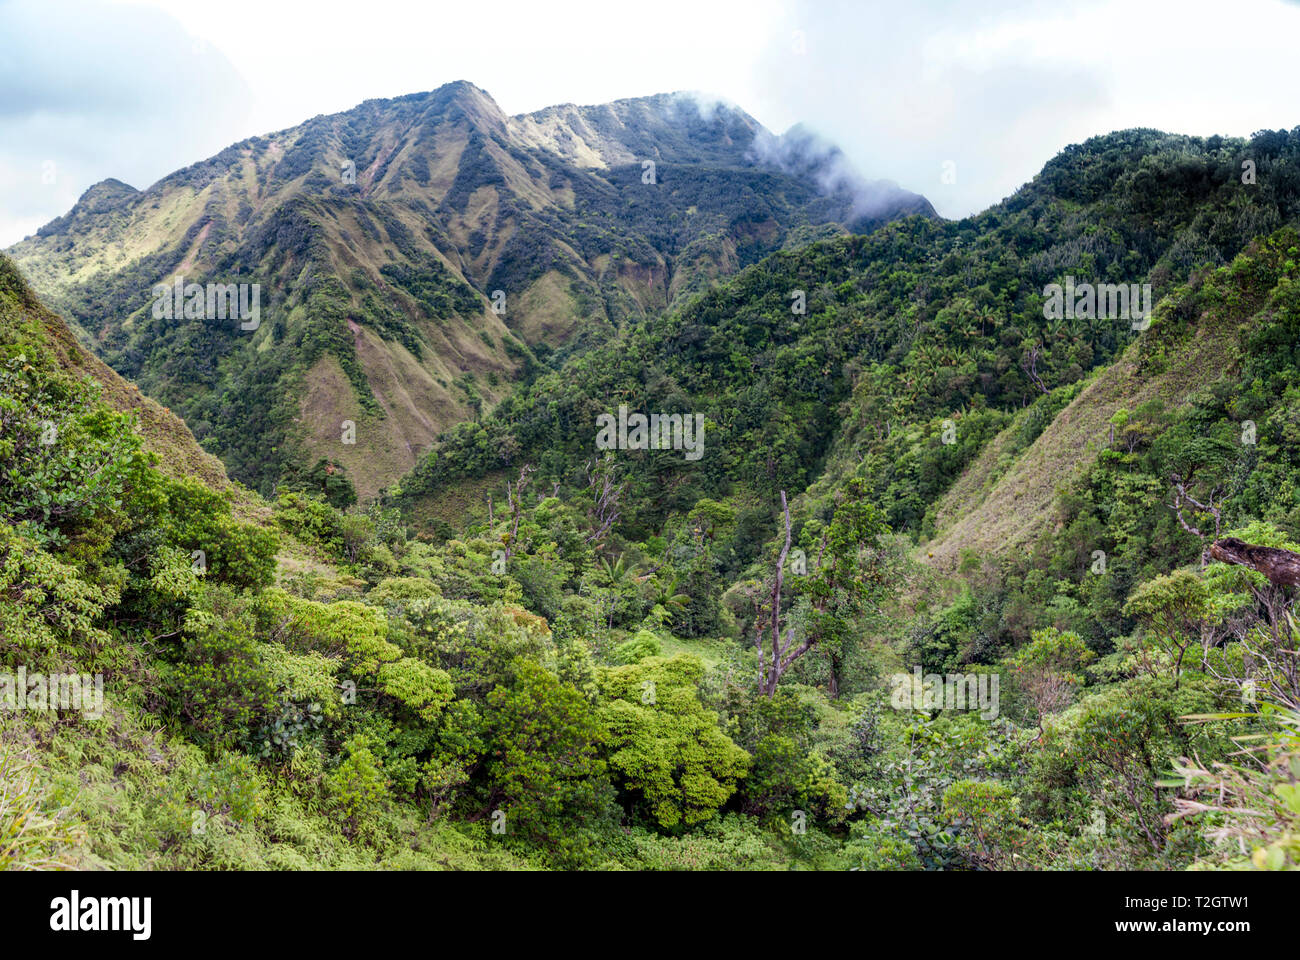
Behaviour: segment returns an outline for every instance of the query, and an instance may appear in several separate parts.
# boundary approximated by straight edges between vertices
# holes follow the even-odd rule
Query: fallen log
[[[1209,551],[1211,558],[1226,563],[1247,566],[1265,575],[1274,586],[1300,586],[1300,553],[1282,549],[1248,544],[1236,538],[1224,538],[1213,543]]]

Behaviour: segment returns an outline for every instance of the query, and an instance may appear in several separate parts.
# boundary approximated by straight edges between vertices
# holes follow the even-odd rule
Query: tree
[[[1078,671],[1096,656],[1076,633],[1047,628],[1032,633],[1031,641],[1004,662],[1013,670],[1016,680],[1028,699],[1037,719],[1040,738],[1043,734],[1043,721],[1046,715],[1060,711],[1072,700],[1074,690],[1081,686],[1083,680]]]
[[[738,781],[748,773],[750,757],[719,728],[717,716],[700,702],[697,688],[704,671],[701,662],[695,657],[680,655],[672,658],[650,657],[637,664],[602,670],[601,687],[604,701],[599,714],[606,731],[610,766],[625,789],[639,792],[645,799],[656,822],[664,828],[695,824],[711,818],[734,793]]]
[[[1020,800],[1007,784],[963,779],[951,785],[943,794],[942,807],[944,814],[957,825],[964,827],[969,856],[976,865],[992,869],[1000,869],[1010,864],[1015,855],[1015,850],[1024,846],[1028,838],[1026,823],[1020,815]]]
[[[627,562],[624,554],[620,554],[617,559],[611,562],[608,558],[600,557],[597,566],[597,574],[604,583],[605,588],[600,597],[602,604],[606,605],[607,613],[606,630],[612,630],[616,614],[620,605],[634,590],[636,577],[634,568]]]
[[[1155,857],[1164,857],[1169,837],[1166,819],[1170,798],[1162,779],[1179,758],[1197,754],[1218,759],[1231,748],[1223,723],[1188,724],[1189,716],[1207,713],[1216,703],[1215,683],[1200,674],[1191,674],[1178,690],[1168,677],[1138,676],[1087,698],[1078,709],[1048,730],[1043,741],[1042,762],[1060,764],[1105,813],[1109,832],[1139,847],[1148,847]]]
[[[510,687],[499,686],[488,694],[484,717],[488,734],[488,759],[485,766],[491,786],[483,817],[498,809],[504,814],[508,832],[516,832],[556,844],[572,831],[573,826],[598,812],[608,791],[605,762],[601,758],[602,729],[584,697],[533,661],[518,660],[515,681]]]
[[[1221,562],[1249,567],[1265,575],[1273,586],[1300,586],[1300,553],[1274,547],[1248,544],[1237,538],[1229,537],[1215,541],[1209,548],[1210,557]]]
[[[279,490],[307,492],[321,497],[331,505],[340,510],[345,510],[357,502],[356,492],[344,466],[322,458],[309,470],[293,465],[286,466],[278,483]]]
[[[513,490],[509,482],[506,483],[507,500],[510,511],[510,532],[505,541],[505,560],[509,561],[517,547],[518,531],[523,504],[524,491],[528,484],[530,476],[534,468],[530,465],[526,464],[521,468],[518,480]]]
[[[878,553],[881,537],[889,530],[877,510],[866,498],[866,482],[857,478],[849,481],[817,543],[817,555],[812,569],[791,593],[806,599],[808,615],[802,623],[804,638],[796,644],[797,619],[781,609],[793,529],[785,490],[780,492],[785,535],[764,603],[756,611],[755,625],[761,690],[770,697],[774,695],[781,677],[801,657],[820,644],[826,647],[831,663],[831,693],[835,696],[842,673],[846,635],[854,628],[854,622],[877,596],[882,585]],[[764,641],[770,635],[770,647]]]
[[[586,539],[587,543],[595,543],[599,546],[620,515],[620,503],[627,486],[626,482],[616,482],[617,464],[613,457],[607,455],[604,459],[593,462],[589,461],[584,465],[593,502],[589,517],[590,528]]]

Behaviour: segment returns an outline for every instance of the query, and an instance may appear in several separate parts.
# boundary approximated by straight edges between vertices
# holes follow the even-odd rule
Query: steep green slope
[[[295,656],[279,642],[252,641],[234,611],[289,570],[308,570],[324,590],[347,589],[356,579],[339,573],[337,561],[273,523],[268,505],[226,478],[218,461],[200,450],[185,426],[76,345],[63,322],[36,299],[10,260],[0,255],[0,662],[0,697],[25,696],[25,710],[6,700],[0,711],[0,836],[0,869],[518,869],[534,866],[526,854],[496,849],[448,824],[428,824],[411,808],[392,811],[391,829],[403,842],[376,843],[279,778],[236,733],[247,721],[263,722],[266,743],[279,731],[281,698],[318,697],[332,716],[331,660],[310,652]],[[97,691],[48,709],[30,684],[72,675],[96,677]],[[298,631],[305,613],[336,617],[365,608],[302,603],[295,609]],[[190,559],[194,547],[205,552],[202,571]],[[232,506],[255,522],[236,520]]]
[[[1119,358],[1088,381],[1050,421],[1026,449],[1022,444],[1026,433],[1043,410],[1032,406],[986,446],[932,510],[933,539],[924,545],[926,557],[938,568],[953,569],[964,551],[981,558],[1023,550],[1054,526],[1057,494],[1094,463],[1103,450],[1115,448],[1114,417],[1123,410],[1179,407],[1203,388],[1208,373],[1222,369],[1236,345],[1237,331],[1233,325],[1205,323],[1172,350],[1163,369],[1142,368],[1140,360],[1147,347],[1141,343],[1131,344]],[[1155,325],[1165,321],[1164,311],[1157,311]],[[1120,443],[1126,442],[1121,428]]]
[[[429,93],[379,101],[239,143],[140,192],[111,180],[90,189],[74,209],[9,251],[40,294],[76,324],[92,349],[148,393],[181,412],[204,447],[222,458],[233,475],[267,494],[286,468],[310,468],[321,457],[346,469],[364,499],[408,470],[440,431],[492,408],[541,357],[580,351],[820,226],[848,223],[864,228],[906,212],[934,213],[924,199],[887,185],[825,180],[829,154],[802,141],[790,143],[778,162],[765,162],[755,144],[781,143],[741,111],[675,94],[508,118],[484,92],[462,81]],[[229,321],[158,319],[152,311],[155,283],[186,282],[260,284],[262,318],[256,330]]]
[[[707,423],[705,454],[695,463],[672,451],[619,452],[632,485],[632,505],[621,517],[629,533],[657,527],[668,514],[685,512],[700,498],[752,492],[770,506],[781,489],[823,496],[849,477],[864,476],[894,529],[921,535],[933,525],[926,514],[967,465],[1030,403],[1041,406],[1032,429],[1041,430],[1071,398],[1065,393],[1117,356],[1138,336],[1128,319],[1046,320],[1044,286],[1074,277],[1078,283],[1151,284],[1154,304],[1200,264],[1225,264],[1255,236],[1300,216],[1300,132],[1260,134],[1251,141],[1187,138],[1140,129],[1109,135],[1066,150],[1014,196],[975,218],[946,224],[918,218],[889,224],[869,236],[837,239],[773,256],[711,292],[615,338],[513,396],[480,423],[460,425],[399,487],[404,503],[432,500],[463,479],[532,464],[547,480],[573,481],[596,452],[597,418],[626,404],[631,412],[702,413]],[[1240,175],[1242,157],[1254,158],[1258,181],[1245,185]]]
[[[984,492],[965,488],[982,464],[955,486],[937,512],[954,519],[925,550],[941,568],[962,567],[976,594],[974,616],[950,652],[1018,643],[1035,627],[1050,624],[1074,630],[1102,648],[1133,629],[1137,621],[1123,608],[1133,590],[1145,580],[1199,560],[1213,539],[1250,527],[1246,540],[1258,543],[1260,523],[1269,525],[1290,540],[1300,539],[1300,498],[1294,482],[1300,467],[1291,438],[1295,414],[1300,235],[1290,227],[1257,242],[1226,267],[1199,273],[1160,308],[1149,332],[1112,368],[1103,373],[1006,467],[1003,476]],[[958,501],[968,495],[965,512],[958,515]]]
[[[0,288],[5,296],[0,308],[0,323],[9,338],[22,334],[24,341],[38,344],[48,363],[76,378],[93,380],[99,397],[116,412],[135,416],[146,449],[157,456],[161,470],[172,477],[194,476],[216,489],[232,488],[220,461],[200,448],[181,419],[148,397],[79,345],[64,321],[45,307],[34,295],[11,260],[0,255]]]

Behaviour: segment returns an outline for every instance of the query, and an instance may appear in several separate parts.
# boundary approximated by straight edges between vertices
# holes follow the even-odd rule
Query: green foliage
[[[372,832],[374,822],[388,800],[388,783],[381,764],[372,751],[370,741],[363,736],[356,736],[344,745],[345,760],[324,780],[324,791],[337,815],[344,821],[349,833]]]
[[[260,587],[269,585],[274,579],[278,539],[272,531],[235,520],[231,514],[230,495],[215,492],[196,479],[171,480],[155,474],[153,484],[140,492],[133,507],[144,529],[137,528],[136,539],[142,543],[163,541],[190,553],[201,550],[207,577],[238,587]]]
[[[855,479],[848,482],[827,525],[812,521],[804,527],[801,538],[816,559],[806,578],[800,578],[795,596],[807,600],[808,612],[804,627],[808,642],[817,644],[829,659],[832,691],[837,692],[846,664],[854,650],[858,633],[857,620],[872,602],[884,597],[883,565],[877,551],[888,528],[876,507],[867,499],[865,482]]]
[[[94,648],[109,643],[109,635],[97,625],[101,614],[120,600],[119,592],[112,584],[98,585],[82,579],[76,567],[60,561],[8,528],[0,527],[0,656],[3,662],[34,662],[28,658]]]
[[[399,659],[402,650],[387,640],[388,622],[383,611],[356,601],[339,601],[327,604],[295,597],[278,588],[265,591],[259,602],[259,618],[281,642],[304,651],[316,651],[329,656],[343,656],[353,671],[359,674],[375,674],[382,664]]]
[[[641,411],[701,411],[710,425],[705,458],[692,466],[670,451],[625,452],[619,459],[630,467],[627,527],[656,522],[705,498],[720,499],[738,479],[770,501],[781,488],[797,494],[820,476],[863,476],[892,528],[921,533],[930,507],[1012,415],[1032,403],[1036,412],[1019,420],[1011,452],[1032,441],[1090,371],[1114,358],[1134,337],[1128,324],[1111,321],[1051,321],[1043,318],[1043,287],[1070,274],[1080,283],[1152,283],[1157,301],[1203,263],[1225,265],[1253,240],[1295,218],[1294,158],[1300,155],[1300,134],[1262,132],[1250,142],[1181,137],[1130,129],[1067,149],[1018,194],[974,218],[947,224],[911,217],[865,235],[841,238],[774,255],[729,281],[570,360],[561,371],[540,376],[479,422],[453,428],[401,486],[407,500],[433,494],[459,479],[532,462],[545,475],[563,478],[589,454],[596,416],[607,411],[607,397],[634,396]],[[1261,191],[1242,192],[1237,159],[1247,150],[1280,179]],[[790,291],[807,292],[807,314],[791,315]],[[1038,386],[1026,371],[1033,347],[1037,353]]]
[[[445,671],[439,670],[413,658],[402,658],[393,662],[379,665],[377,676],[380,689],[417,713],[420,718],[427,721],[434,720],[453,697],[451,680]]]
[[[515,671],[515,682],[509,687],[498,687],[487,695],[484,719],[488,742],[486,770],[492,784],[487,811],[500,810],[508,831],[545,842],[566,857],[580,854],[580,828],[602,816],[609,798],[605,761],[601,758],[602,728],[586,699],[535,663],[521,662]]]
[[[355,489],[344,466],[321,458],[309,471],[290,465],[280,480],[279,489],[286,492],[304,492],[321,498],[338,510],[345,510],[357,502]]]
[[[661,656],[662,650],[662,644],[653,631],[643,629],[638,631],[633,637],[615,647],[614,657],[617,662],[624,664],[636,664],[648,658]]]
[[[539,663],[549,659],[551,649],[550,636],[544,621],[518,607],[501,605],[478,606],[458,601],[438,600],[417,600],[406,610],[406,618],[409,628],[409,648],[414,653],[448,673],[458,696],[468,696],[480,699],[496,686],[509,686],[513,681],[518,663],[523,660]]]
[[[916,857],[925,869],[949,869],[966,865],[969,846],[962,841],[962,829],[944,808],[944,797],[956,783],[1006,772],[1008,754],[1017,751],[1019,734],[1005,727],[986,727],[968,716],[930,720],[923,717],[905,720],[889,753],[873,764],[866,779],[851,788],[847,805],[850,811],[863,813],[873,833],[892,836],[911,845]]]
[[[368,548],[375,542],[375,530],[367,517],[349,514],[321,499],[296,492],[287,492],[280,495],[276,505],[276,521],[284,529],[308,543],[322,548],[329,555],[344,562],[356,562],[366,557]]]
[[[1017,685],[1023,693],[1041,729],[1045,717],[1062,709],[1071,701],[1075,690],[1082,686],[1084,679],[1080,672],[1085,664],[1095,658],[1095,654],[1076,633],[1062,632],[1052,627],[1033,632],[1030,642],[1004,661]]]
[[[0,783],[5,786],[0,792],[0,871],[23,870],[71,869],[77,865],[77,848],[84,838],[84,830],[67,816],[67,810],[58,808],[51,797],[47,786],[38,779],[38,762],[30,752],[18,750],[13,744],[0,739]]]
[[[266,672],[268,680],[287,702],[308,704],[327,718],[337,715],[340,705],[337,674],[340,668],[339,662],[316,652],[295,654],[279,643],[270,642],[262,644],[259,650],[262,669]]]
[[[1262,761],[1263,767],[1235,760],[1220,761],[1207,765],[1184,758],[1175,768],[1193,796],[1176,801],[1177,817],[1198,818],[1217,835],[1239,842],[1241,847],[1221,846],[1205,859],[1208,864],[1229,869],[1300,870],[1300,715],[1268,704],[1260,711],[1268,726],[1261,743],[1247,748]],[[1257,737],[1237,738],[1243,744]]]
[[[742,809],[751,815],[788,820],[797,809],[810,821],[819,824],[837,823],[842,820],[847,802],[847,792],[834,765],[815,748],[814,735],[818,726],[817,712],[808,699],[789,689],[779,689],[773,697],[741,693],[733,689],[727,704],[728,732],[753,758],[751,767],[739,790]]]
[[[860,822],[853,824],[849,840],[845,846],[845,854],[854,863],[851,869],[865,871],[910,871],[922,869],[922,864],[912,844],[887,831]]]
[[[1230,747],[1226,722],[1187,725],[1185,717],[1212,712],[1217,702],[1213,683],[1201,674],[1186,675],[1176,689],[1169,677],[1141,676],[1089,696],[1045,730],[1042,749],[1035,756],[1031,800],[1060,810],[1087,797],[1090,805],[1104,812],[1107,833],[1126,846],[1128,861],[1167,864],[1173,859],[1194,856],[1203,851],[1203,842],[1182,825],[1165,821],[1171,806],[1161,787],[1179,757],[1196,755],[1209,760],[1222,758]]]
[[[727,801],[749,768],[749,756],[719,729],[717,717],[700,702],[696,688],[704,669],[698,660],[687,655],[670,658],[651,657],[637,664],[607,669],[600,674],[602,705],[598,713],[609,743],[609,765],[624,790],[640,792],[655,823],[665,828],[688,826],[710,818]]]
[[[162,672],[168,701],[176,716],[184,721],[196,741],[215,749],[238,747],[251,740],[255,731],[266,723],[276,706],[275,690],[262,667],[259,646],[247,624],[239,621],[217,624],[209,621],[184,640],[178,651],[179,659]]]
[[[566,251],[548,241],[553,228],[502,207],[515,230],[490,279],[512,290],[550,270],[565,278],[586,320],[563,349],[512,347],[530,372],[494,410],[500,370],[464,371],[454,384],[479,421],[454,427],[387,501],[359,510],[347,475],[329,460],[297,462],[285,439],[307,367],[328,355],[339,362],[363,411],[381,416],[356,353],[353,324],[424,357],[437,333],[491,354],[501,334],[448,322],[483,309],[480,296],[423,246],[402,210],[347,206],[348,226],[394,251],[378,273],[339,278],[321,267],[320,210],[299,203],[245,251],[294,291],[250,350],[222,331],[159,326],[137,312],[106,353],[176,405],[240,475],[282,488],[273,510],[246,491],[164,476],[145,453],[140,420],[114,413],[80,375],[8,264],[0,273],[0,664],[104,670],[105,716],[2,716],[0,743],[40,744],[40,771],[0,758],[19,800],[0,810],[0,865],[250,868],[576,867],[678,869],[1295,868],[1297,855],[1293,600],[1244,568],[1194,567],[1212,531],[1291,550],[1300,536],[1296,412],[1300,407],[1300,236],[1291,228],[1297,134],[1260,134],[1250,143],[1275,182],[1245,195],[1227,177],[1245,143],[1129,131],[1066,150],[1028,187],[983,215],[953,224],[916,219],[785,251],[656,315],[624,306],[614,286],[588,282],[571,253],[641,268],[672,247],[677,259],[717,253],[691,228],[616,240],[609,197],[591,180],[567,181],[581,224]],[[965,470],[976,485],[996,483],[1064,414],[1105,402],[1092,452],[1057,500],[1058,528],[1014,557],[969,548],[955,570],[918,571],[890,529],[920,540],[953,519],[941,500]],[[780,546],[774,494],[791,493],[794,542],[808,563],[783,584],[786,637],[810,650],[776,689],[758,690],[752,642],[758,587]],[[889,711],[876,678],[903,660],[933,669],[994,671],[1012,687],[1004,714]],[[1043,320],[1041,287],[1069,273],[1081,281],[1152,282],[1162,303],[1138,344],[1124,324]],[[705,458],[687,462],[680,451],[622,451],[592,467],[594,418],[622,401],[639,410],[704,414]],[[752,217],[762,195],[724,196],[751,173],[679,171],[663,164],[674,189],[618,215],[647,230],[689,197]],[[1124,352],[1136,384],[1171,371],[1186,402],[1112,400],[1098,371]],[[494,173],[483,138],[470,144],[447,204],[461,207]],[[277,175],[311,178],[324,127],[290,144]],[[516,517],[489,476],[529,463],[545,496],[512,485]],[[743,262],[773,251],[788,211],[776,203],[777,235],[737,246]],[[453,502],[436,501],[466,477],[483,479]],[[1188,356],[1220,356],[1192,383]],[[790,312],[790,291],[806,292],[808,312]]]
[[[1019,816],[1020,800],[1007,784],[964,780],[949,785],[942,798],[943,813],[969,838],[970,855],[979,865],[992,869],[1012,866],[1018,850],[1028,842],[1028,824]]]
[[[143,481],[147,462],[131,418],[111,412],[86,385],[55,377],[31,365],[23,352],[7,357],[0,351],[0,515],[8,524],[24,524],[38,542],[60,542],[79,525],[104,512],[120,508],[132,487]]]

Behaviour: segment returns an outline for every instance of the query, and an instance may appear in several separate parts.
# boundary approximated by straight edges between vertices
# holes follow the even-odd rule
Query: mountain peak
[[[110,363],[183,411],[204,443],[225,456],[233,475],[270,493],[284,468],[326,457],[345,466],[360,496],[370,496],[408,471],[443,431],[485,413],[508,394],[515,378],[549,352],[586,350],[626,325],[653,317],[783,246],[860,223],[858,194],[765,162],[755,155],[755,140],[772,135],[744,111],[708,95],[678,91],[587,106],[568,104],[509,118],[486,91],[461,79],[422,93],[376,100],[241,143],[161,179],[142,194],[115,180],[96,185],[70,213],[15,249],[15,258]],[[177,273],[197,279],[258,284],[265,315],[256,332],[195,323],[183,328],[152,317],[138,293]],[[882,192],[870,213],[882,219],[913,212],[924,200],[896,190]],[[262,420],[255,446],[244,443],[246,421],[272,397],[287,397],[276,420]],[[361,426],[359,443],[335,452],[336,423],[350,419]],[[258,388],[228,387],[256,365]],[[247,398],[242,407],[209,404],[233,391]],[[493,308],[498,290],[509,297],[509,313]],[[269,347],[312,343],[312,352]]]
[[[38,230],[36,235],[42,237],[60,233],[72,222],[116,210],[126,205],[131,199],[140,193],[137,189],[115,178],[109,178],[94,184],[85,191],[67,214],[52,221]]]
[[[339,114],[317,116],[316,121],[332,122],[341,118],[345,119],[396,116],[405,117],[408,122],[421,113],[430,121],[437,122],[466,120],[477,126],[490,128],[498,132],[504,132],[507,117],[488,92],[467,80],[458,80],[443,84],[431,90],[394,97],[369,99]]]
[[[432,103],[443,104],[450,104],[454,103],[479,109],[487,109],[494,113],[504,116],[498,105],[490,93],[469,81],[458,80],[443,84],[423,96]]]
[[[578,165],[591,168],[605,168],[650,160],[679,163],[736,164],[742,162],[755,136],[764,131],[763,126],[739,108],[709,95],[684,90],[591,105],[561,104],[509,118],[511,133],[531,146],[553,152]]]
[[[82,195],[74,208],[82,208],[90,212],[100,212],[136,195],[139,191],[135,188],[115,178],[108,178],[89,187]]]

